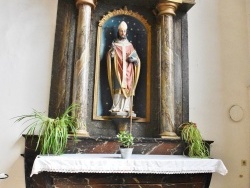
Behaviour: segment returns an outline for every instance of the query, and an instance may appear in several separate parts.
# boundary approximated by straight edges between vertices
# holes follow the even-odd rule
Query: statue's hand
[[[114,56],[114,50],[110,50],[110,55],[112,59]]]
[[[111,49],[115,49],[115,45],[113,41],[112,43],[111,46],[112,44]]]
[[[138,64],[137,58],[130,56],[132,57],[128,57],[127,61],[130,63],[132,63],[136,65]]]

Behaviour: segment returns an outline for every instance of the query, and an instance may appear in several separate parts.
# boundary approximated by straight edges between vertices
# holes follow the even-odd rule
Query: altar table
[[[31,176],[40,172],[49,172],[72,173],[121,173],[144,174],[184,174],[207,173],[212,173],[216,172],[222,175],[226,175],[228,171],[223,163],[220,159],[214,159],[208,158],[204,159],[196,158],[192,158],[182,155],[151,155],[133,154],[131,158],[127,159],[122,159],[120,154],[64,154],[62,155],[38,155],[35,159],[30,177]]]

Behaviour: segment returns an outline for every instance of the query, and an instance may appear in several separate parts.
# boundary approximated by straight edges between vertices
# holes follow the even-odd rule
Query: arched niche
[[[107,52],[110,48],[113,40],[117,37],[117,31],[118,26],[121,21],[125,21],[128,26],[128,40],[132,43],[136,50],[141,60],[141,70],[139,79],[137,87],[135,93],[133,110],[134,110],[138,117],[137,122],[150,122],[150,79],[151,57],[151,27],[143,17],[137,13],[132,11],[127,10],[126,7],[123,9],[115,10],[103,16],[103,17],[99,22],[97,34],[96,51],[95,77],[94,90],[93,120],[109,120],[115,117],[110,116],[109,110],[112,105],[112,100],[108,82],[107,71],[107,67],[106,56]]]

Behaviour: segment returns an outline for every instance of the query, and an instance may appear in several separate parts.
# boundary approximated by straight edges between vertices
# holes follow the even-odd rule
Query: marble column
[[[166,0],[159,0],[161,1],[157,4],[158,16],[160,23],[161,30],[160,35],[161,53],[160,56],[160,86],[161,84],[160,95],[160,136],[164,138],[178,138],[175,132],[175,116],[174,84],[174,53],[173,24],[173,17],[178,6],[178,3],[172,1]]]
[[[90,34],[91,14],[93,7],[94,9],[96,4],[95,0],[76,0],[76,5],[78,9],[77,35],[76,37],[75,56],[74,74],[73,83],[73,92],[72,103],[80,106],[74,111],[74,115],[78,120],[78,127],[77,134],[83,136],[89,136],[89,133],[87,131],[86,121],[87,117],[87,106],[88,84],[89,65],[90,43]]]

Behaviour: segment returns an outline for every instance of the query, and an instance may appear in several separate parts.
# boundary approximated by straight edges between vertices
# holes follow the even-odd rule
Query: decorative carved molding
[[[148,23],[146,19],[141,15],[136,12],[131,11],[133,10],[128,10],[126,6],[125,5],[124,9],[120,9],[112,11],[113,12],[108,12],[108,14],[104,15],[102,19],[99,22],[98,26],[101,27],[105,24],[104,23],[112,17],[120,15],[126,15],[131,16],[137,19],[144,25],[146,29],[150,29],[151,27]]]
[[[183,0],[183,3],[191,4],[195,4],[195,0]]]
[[[80,5],[88,4],[89,5],[93,8],[95,9],[96,5],[96,0],[75,0],[76,2],[76,6],[78,9]]]
[[[176,15],[175,14],[176,9],[177,11],[178,3],[168,1],[164,2],[163,1],[161,2],[158,4],[157,4],[156,8],[158,11],[158,16],[166,14]]]
[[[169,2],[182,3],[184,1],[182,0],[167,0]],[[164,0],[162,0],[164,1],[166,0]]]

